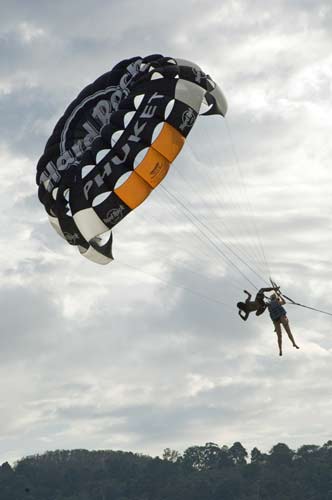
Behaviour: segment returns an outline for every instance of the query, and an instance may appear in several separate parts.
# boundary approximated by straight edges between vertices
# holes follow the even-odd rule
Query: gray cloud
[[[330,53],[332,9],[327,1],[278,1],[267,7],[261,0],[223,3],[207,2],[159,2],[138,7],[134,1],[112,2],[48,2],[18,0],[1,5],[0,52],[1,196],[0,269],[3,286],[0,291],[1,328],[0,421],[3,461],[53,448],[117,448],[159,454],[166,445],[182,450],[187,446],[213,440],[226,445],[240,439],[247,448],[257,446],[266,450],[281,439],[295,447],[307,442],[325,443],[331,417],[329,380],[331,351],[330,318],[287,304],[291,325],[301,348],[298,353],[285,338],[285,356],[279,360],[273,326],[268,315],[243,322],[238,318],[235,303],[243,298],[243,289],[265,284],[225,246],[244,256],[266,280],[271,272],[289,296],[302,303],[329,311],[331,291],[330,115],[331,89]],[[158,52],[198,61],[221,85],[230,103],[227,124],[208,119],[192,133],[192,141],[174,164],[164,184],[211,228],[210,237],[240,269],[242,275],[159,189],[152,198],[114,230],[115,263],[101,269],[83,258],[54,233],[36,196],[35,165],[58,118],[79,90],[122,58]],[[241,209],[250,214],[245,188],[257,214],[256,221],[270,268],[267,272],[252,217],[243,217]]]

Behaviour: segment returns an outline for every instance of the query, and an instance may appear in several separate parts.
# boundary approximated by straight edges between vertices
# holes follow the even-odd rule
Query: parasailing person
[[[267,307],[269,311],[271,319],[274,325],[277,336],[278,342],[279,351],[279,355],[282,356],[282,325],[293,345],[297,350],[299,347],[296,343],[292,334],[287,316],[287,313],[283,305],[287,304],[285,300],[279,292],[279,296],[274,292],[270,297],[268,302]]]

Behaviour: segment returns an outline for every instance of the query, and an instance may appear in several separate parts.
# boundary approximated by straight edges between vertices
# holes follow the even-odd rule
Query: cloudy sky
[[[0,0],[0,161],[0,265],[1,278],[0,301],[1,324],[0,349],[0,461],[13,461],[25,455],[61,448],[118,449],[160,455],[166,446],[183,451],[186,447],[211,441],[228,445],[240,440],[249,452],[254,445],[266,452],[279,441],[295,448],[303,444],[322,444],[331,438],[332,317],[294,306],[287,306],[291,325],[300,350],[293,349],[288,339],[284,339],[284,356],[280,359],[269,315],[241,322],[234,304],[244,296],[243,290],[265,285],[271,273],[287,295],[299,302],[326,311],[332,311],[331,225],[331,199],[332,7],[328,0],[277,0],[268,4],[262,0],[213,0],[152,1],[111,0],[81,1]],[[126,57],[156,53],[193,60],[217,81],[227,97],[229,108],[227,120],[202,117],[164,183],[149,200],[114,230],[114,263],[100,267],[83,258],[54,232],[37,197],[35,166],[58,118],[82,88]],[[175,201],[183,198],[186,210]],[[192,223],[193,212],[201,224]]]

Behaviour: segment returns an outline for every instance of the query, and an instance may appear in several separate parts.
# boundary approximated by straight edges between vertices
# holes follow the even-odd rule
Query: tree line
[[[212,442],[199,446],[191,446],[182,453],[169,448],[165,449],[162,458],[127,452],[106,450],[90,451],[81,449],[71,450],[58,450],[25,457],[11,466],[7,461],[0,466],[0,500],[332,500],[332,440],[322,446],[312,445],[304,445],[295,451],[282,442],[272,447],[269,453],[263,453],[256,447],[251,450],[250,456],[240,442],[235,442],[231,447],[218,445]]]

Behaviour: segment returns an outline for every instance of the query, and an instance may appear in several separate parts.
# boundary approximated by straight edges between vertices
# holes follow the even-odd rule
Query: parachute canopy
[[[224,116],[227,110],[227,103],[219,87],[198,65],[189,61],[157,55],[145,57],[135,57],[122,61],[111,70],[86,87],[70,105],[56,125],[37,166],[38,195],[48,214],[51,225],[71,245],[77,245],[81,254],[95,262],[105,264],[112,260],[112,228],[143,202],[166,175],[171,164],[180,152],[183,145],[199,114],[219,114]]]

